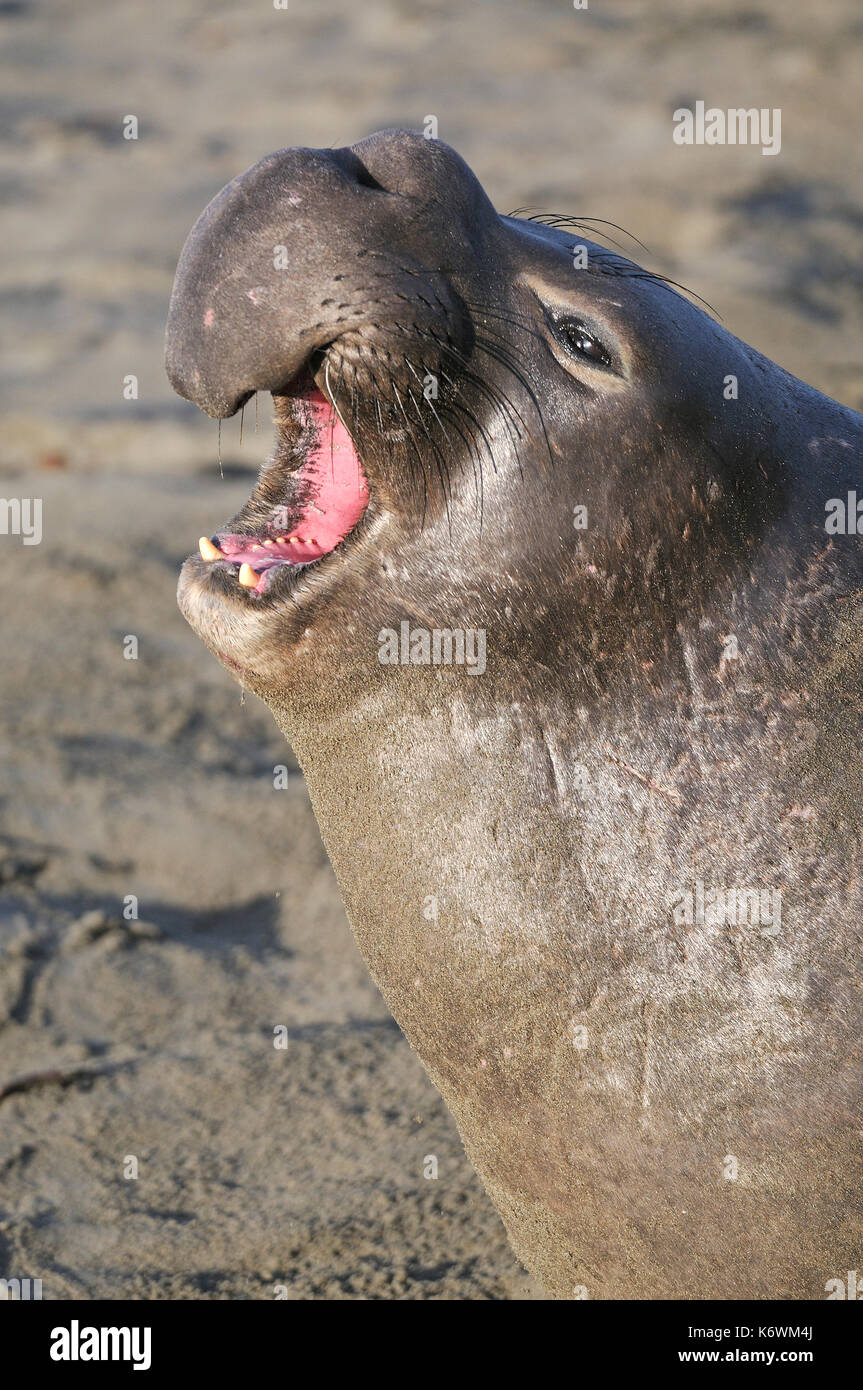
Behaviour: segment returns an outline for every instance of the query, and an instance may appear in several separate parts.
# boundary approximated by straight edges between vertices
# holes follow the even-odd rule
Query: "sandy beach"
[[[561,0],[427,1],[240,3],[24,0],[0,7],[3,350],[0,494],[42,501],[41,543],[0,534],[3,656],[0,679],[0,1277],[41,1278],[45,1299],[267,1299],[283,1284],[290,1299],[531,1300],[543,1294],[517,1263],[439,1097],[393,1021],[355,948],[297,765],[263,704],[241,692],[185,625],[175,604],[176,577],[185,555],[244,501],[271,441],[268,401],[223,425],[218,427],[172,394],[162,364],[165,319],[177,255],[196,216],[224,183],[274,148],[348,144],[383,126],[422,127],[428,117],[469,162],[502,212],[524,207],[610,219],[647,247],[612,229],[626,253],[702,295],[732,332],[839,401],[863,409],[863,166],[858,123],[863,14],[855,0],[824,0],[814,9],[777,0],[591,2],[584,12]],[[782,109],[781,150],[674,144],[672,112],[702,99],[715,106]],[[426,1179],[423,1160],[434,1154],[440,1176]],[[274,788],[273,767],[285,764],[287,786]]]

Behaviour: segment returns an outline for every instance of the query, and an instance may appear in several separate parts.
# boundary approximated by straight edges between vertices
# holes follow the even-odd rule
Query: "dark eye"
[[[564,319],[556,322],[553,326],[556,339],[570,355],[583,357],[591,361],[611,367],[612,361],[611,355],[604,346],[585,325],[573,319]]]

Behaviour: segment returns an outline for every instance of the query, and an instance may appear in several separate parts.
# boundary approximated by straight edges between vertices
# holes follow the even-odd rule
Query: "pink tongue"
[[[307,563],[330,553],[353,528],[362,516],[369,501],[368,485],[350,436],[328,400],[317,388],[312,388],[297,400],[303,423],[315,427],[315,441],[307,455],[301,471],[308,497],[301,516],[290,531],[277,531],[285,540],[265,543],[246,536],[223,534],[218,537],[222,552],[235,563],[248,563],[256,570],[264,572],[278,562]],[[256,589],[263,588],[263,572]]]

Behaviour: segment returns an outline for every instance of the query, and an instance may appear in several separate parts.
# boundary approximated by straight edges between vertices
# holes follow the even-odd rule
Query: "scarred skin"
[[[214,416],[232,415],[252,389],[281,391],[305,367],[340,400],[373,497],[363,521],[337,550],[262,601],[195,556],[183,566],[180,608],[214,654],[267,702],[298,755],[359,946],[391,1010],[443,1095],[519,1257],[552,1296],[632,1299],[825,1298],[825,1283],[863,1262],[861,1195],[863,1002],[861,538],[825,532],[825,505],[862,483],[863,419],[786,374],[669,287],[574,232],[498,216],[468,168],[445,144],[390,130],[343,151],[281,150],[229,184],[196,223],[180,261],[168,329],[168,372],[176,389]],[[378,633],[407,619],[415,627],[485,629],[488,667],[380,664]],[[781,921],[682,921],[679,902],[697,884],[781,893]],[[609,365],[564,350],[549,323],[563,315],[580,321],[608,349]],[[289,407],[277,400],[277,465],[303,445]],[[425,411],[416,377],[440,380],[438,416]],[[270,472],[245,519],[260,518],[278,490]],[[588,268],[574,269],[572,245],[587,246]],[[273,268],[274,246],[287,247],[288,269]]]

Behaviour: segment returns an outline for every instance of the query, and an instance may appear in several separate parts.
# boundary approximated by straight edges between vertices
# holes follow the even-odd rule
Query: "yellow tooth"
[[[240,567],[238,578],[240,584],[245,587],[252,588],[256,586],[258,582],[258,576],[252,567],[247,563],[243,563]]]
[[[203,559],[209,561],[213,561],[224,557],[220,549],[216,546],[206,537],[202,536],[198,541],[200,553]]]

